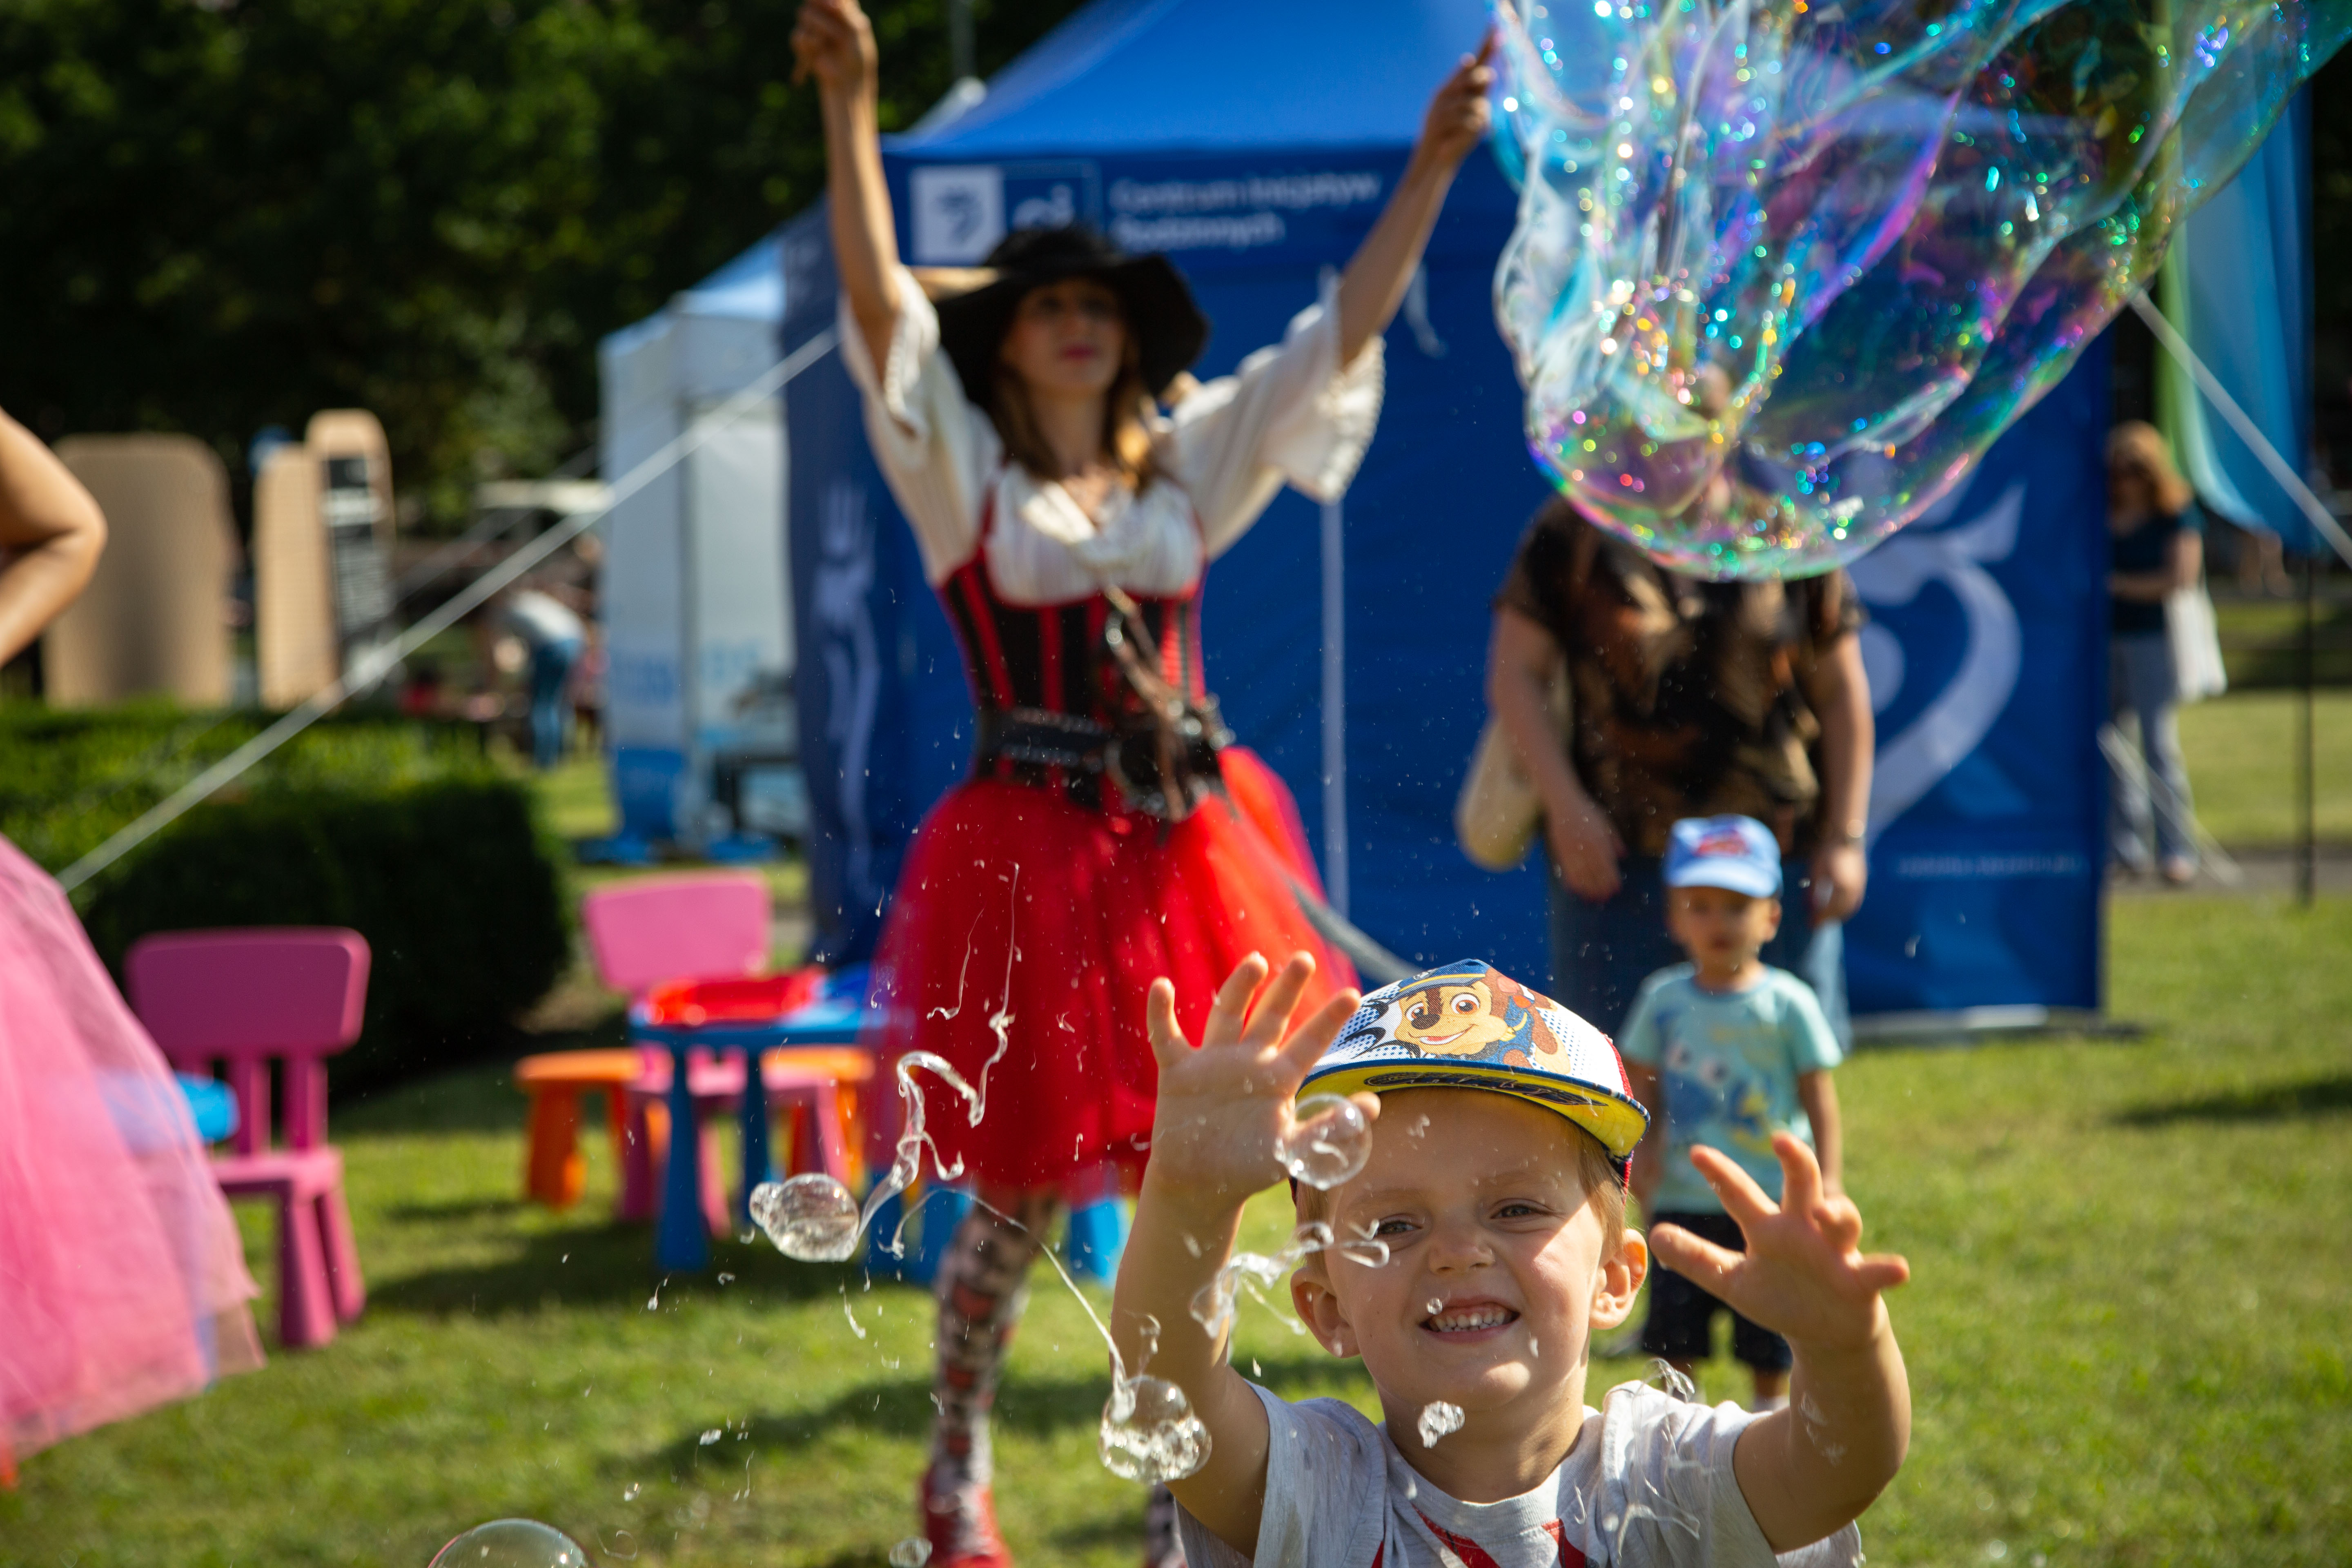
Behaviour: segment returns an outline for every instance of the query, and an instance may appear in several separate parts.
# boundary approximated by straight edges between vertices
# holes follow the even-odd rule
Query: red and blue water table
[[[697,1050],[744,1052],[743,1087],[739,1110],[742,1178],[731,1210],[738,1222],[748,1223],[750,1193],[761,1183],[773,1179],[768,1125],[768,1083],[761,1068],[763,1057],[779,1050],[855,1047],[866,1019],[866,969],[861,965],[829,973],[808,969],[780,976],[681,981],[655,987],[629,1011],[632,1039],[669,1051],[672,1068],[666,1097],[670,1127],[656,1239],[656,1264],[667,1271],[699,1270],[709,1266],[709,1246],[700,1217],[698,1121],[689,1078],[688,1053]]]

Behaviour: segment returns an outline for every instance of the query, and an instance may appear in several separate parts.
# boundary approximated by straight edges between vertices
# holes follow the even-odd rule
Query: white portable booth
[[[785,454],[781,401],[772,399],[712,434],[698,448],[615,507],[606,521],[599,597],[606,640],[606,742],[624,838],[710,849],[750,834],[797,836],[805,826],[805,792],[798,771],[791,688],[794,647],[784,530]],[[650,318],[606,337],[600,346],[602,474],[614,483],[774,364],[783,299],[780,236],[772,235]]]

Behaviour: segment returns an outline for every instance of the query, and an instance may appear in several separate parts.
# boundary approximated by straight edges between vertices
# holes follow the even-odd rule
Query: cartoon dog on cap
[[[1358,1039],[1391,1043],[1422,1057],[1441,1057],[1502,1065],[1565,1070],[1568,1057],[1521,987],[1484,963],[1472,962],[1424,973],[1366,1001],[1386,1003],[1376,1011],[1369,1007],[1338,1044],[1340,1048]]]

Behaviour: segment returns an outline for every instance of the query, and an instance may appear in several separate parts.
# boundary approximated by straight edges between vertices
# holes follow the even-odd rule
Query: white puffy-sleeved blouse
[[[1250,354],[1234,374],[1202,384],[1149,427],[1160,476],[1136,495],[1115,489],[1091,521],[1057,481],[1041,480],[1004,458],[1002,440],[986,414],[970,402],[940,342],[937,312],[903,267],[891,275],[901,309],[879,374],[844,297],[840,336],[845,365],[862,393],[872,450],[919,541],[927,578],[935,587],[971,558],[980,542],[982,510],[993,493],[995,521],[987,541],[988,568],[998,595],[1013,605],[1047,605],[1084,598],[1110,584],[1149,597],[1180,595],[1252,525],[1285,481],[1317,500],[1337,500],[1351,480],[1377,424],[1384,386],[1381,342],[1375,336],[1349,365],[1339,366],[1336,282],[1326,282],[1321,300],[1292,319],[1282,342]]]

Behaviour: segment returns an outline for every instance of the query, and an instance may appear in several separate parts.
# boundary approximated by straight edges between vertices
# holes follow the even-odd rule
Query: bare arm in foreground
[[[1161,979],[1149,995],[1149,1026],[1160,1073],[1151,1149],[1114,1294],[1113,1334],[1130,1376],[1149,1356],[1149,1373],[1181,1387],[1212,1438],[1204,1468],[1170,1485],[1178,1501],[1216,1536],[1244,1553],[1254,1550],[1264,1500],[1268,1437],[1265,1411],[1245,1380],[1224,1361],[1224,1348],[1191,1316],[1190,1305],[1232,1254],[1244,1203],[1283,1175],[1274,1151],[1294,1123],[1290,1102],[1298,1084],[1360,1003],[1354,991],[1341,991],[1293,1027],[1292,1016],[1314,967],[1310,957],[1296,953],[1250,1005],[1269,969],[1254,954],[1222,986],[1195,1050],[1177,1028],[1172,986]],[[1357,1096],[1368,1117],[1377,1117],[1377,1101]]]
[[[1822,1539],[1858,1517],[1894,1478],[1906,1452],[1911,1422],[1907,1377],[1881,1292],[1908,1280],[1908,1265],[1900,1256],[1860,1254],[1861,1215],[1850,1200],[1827,1194],[1811,1149],[1785,1131],[1773,1140],[1783,1171],[1783,1201],[1777,1206],[1741,1168],[1711,1147],[1693,1150],[1692,1161],[1745,1234],[1746,1253],[1728,1252],[1671,1225],[1654,1226],[1648,1237],[1655,1258],[1748,1318],[1784,1335],[1794,1352],[1789,1406],[1759,1418],[1740,1435],[1733,1467],[1743,1496],[1769,1542],[1780,1552]]]

